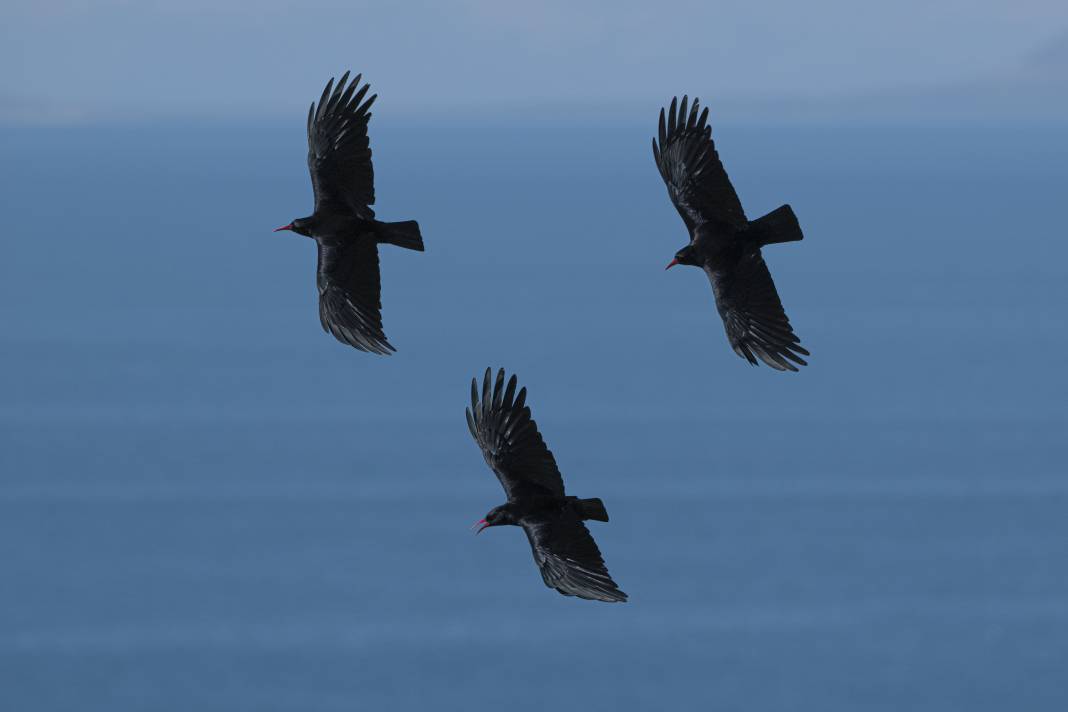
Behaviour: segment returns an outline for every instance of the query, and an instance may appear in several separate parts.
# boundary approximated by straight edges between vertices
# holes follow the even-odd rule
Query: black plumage
[[[707,122],[708,109],[700,110],[697,98],[690,107],[684,95],[680,105],[674,97],[667,112],[661,108],[658,139],[652,141],[654,157],[671,199],[690,233],[690,243],[678,251],[668,267],[680,264],[702,267],[711,282],[718,310],[724,324],[729,342],[736,353],[755,365],[758,359],[778,370],[797,371],[809,354],[793,331],[761,253],[762,246],[783,242],[800,241],[803,236],[795,215],[787,204],[754,221],[749,221],[716,151]]]
[[[373,168],[367,131],[371,107],[377,95],[365,99],[370,85],[360,86],[361,74],[349,81],[347,71],[335,87],[333,78],[328,82],[318,103],[312,102],[307,118],[308,164],[315,200],[313,215],[295,220],[275,230],[289,230],[315,239],[318,247],[317,279],[320,321],[324,329],[342,342],[364,351],[384,355],[396,351],[384,334],[381,315],[378,245],[384,243],[419,251],[424,249],[419,226],[415,221],[378,222],[371,207],[375,201]]]
[[[468,425],[486,460],[505,490],[508,502],[493,509],[479,523],[479,532],[488,527],[507,525],[521,526],[525,532],[545,584],[565,595],[609,602],[626,602],[627,597],[610,577],[598,548],[583,521],[587,520],[608,521],[607,511],[600,499],[581,499],[566,495],[561,474],[526,405],[526,388],[516,393],[517,379],[514,374],[505,385],[505,372],[501,368],[491,389],[491,369],[486,369],[480,399],[477,380],[472,380],[471,406],[466,412]]]

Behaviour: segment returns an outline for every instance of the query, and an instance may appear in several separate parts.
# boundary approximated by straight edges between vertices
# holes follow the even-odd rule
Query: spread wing
[[[525,405],[526,393],[525,386],[516,394],[517,379],[514,374],[505,386],[503,369],[499,370],[491,392],[491,369],[486,369],[480,400],[476,379],[472,380],[471,406],[466,412],[469,429],[481,449],[486,461],[501,482],[509,501],[531,497],[550,497],[560,498],[564,497],[564,484],[555,460],[538,430],[529,407]]]
[[[747,220],[739,199],[721,163],[711,137],[711,127],[707,125],[708,108],[699,113],[699,102],[696,97],[688,111],[688,100],[685,95],[679,107],[674,97],[667,113],[661,108],[659,122],[659,141],[653,140],[654,157],[671,199],[691,233],[697,225],[713,222],[722,223],[739,230],[746,227]]]
[[[627,596],[610,577],[598,547],[586,527],[574,512],[569,511],[559,517],[535,523],[527,523],[523,526],[531,545],[534,558],[541,572],[545,584],[563,594],[593,600],[612,602],[627,601]]]
[[[712,284],[718,311],[722,317],[730,344],[736,353],[755,365],[758,358],[774,369],[797,371],[797,365],[808,365],[801,357],[811,355],[800,344],[800,338],[794,333],[786,315],[767,266],[758,250],[747,255],[728,269],[715,270],[706,266],[705,270]]]
[[[328,82],[317,105],[312,102],[307,119],[308,147],[308,164],[314,191],[316,213],[325,205],[346,208],[365,220],[374,219],[374,212],[369,206],[374,204],[373,169],[367,129],[370,116],[369,110],[377,95],[363,101],[369,87],[368,83],[358,88],[362,75],[357,75],[349,84],[347,71],[333,89],[333,78]]]
[[[385,355],[396,350],[388,343],[382,327],[380,293],[380,275],[377,245],[367,236],[353,238],[339,244],[318,244],[318,281],[320,318],[323,328],[339,340],[360,350]]]

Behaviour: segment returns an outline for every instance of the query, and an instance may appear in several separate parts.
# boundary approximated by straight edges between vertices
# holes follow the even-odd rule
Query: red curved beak
[[[478,534],[486,528],[490,526],[485,519],[481,519],[472,526],[472,530],[475,526],[480,528],[474,533]]]
[[[293,229],[293,226],[291,222],[290,224],[284,225],[273,230],[273,232],[284,231]]]
[[[679,263],[677,259],[673,259],[665,268],[665,270],[669,269]]]

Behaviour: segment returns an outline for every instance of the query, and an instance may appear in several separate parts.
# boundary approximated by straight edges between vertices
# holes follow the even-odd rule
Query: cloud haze
[[[479,112],[512,113],[531,106],[592,107],[658,104],[676,91],[730,97],[755,106],[797,106],[813,100],[839,102],[876,95],[908,96],[1040,75],[1039,95],[1068,68],[1068,5],[1061,0],[975,3],[963,0],[858,3],[852,0],[762,3],[683,0],[669,4],[642,2],[565,2],[515,3],[478,0],[391,3],[314,0],[310,2],[159,1],[37,2],[10,0],[2,12],[0,61],[11,70],[0,79],[0,106],[6,118],[67,120],[80,118],[286,116],[303,109],[326,77],[349,67],[363,72],[390,100],[378,111],[451,115]]]

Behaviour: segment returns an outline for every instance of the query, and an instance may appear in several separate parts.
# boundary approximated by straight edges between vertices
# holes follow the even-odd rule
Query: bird
[[[478,534],[487,528],[508,525],[523,527],[545,585],[564,595],[606,602],[625,602],[627,598],[610,576],[597,546],[583,521],[590,520],[606,522],[610,519],[601,499],[595,498],[582,499],[566,495],[561,474],[554,457],[542,437],[526,403],[526,387],[516,393],[517,377],[513,374],[505,387],[505,370],[499,369],[491,391],[491,368],[486,368],[480,400],[477,379],[471,382],[471,407],[465,410],[468,426],[488,465],[495,473],[505,491],[507,502],[492,509],[474,525]]]
[[[329,80],[317,104],[312,102],[307,116],[308,164],[314,195],[314,211],[311,216],[295,219],[273,231],[288,231],[315,239],[318,250],[317,283],[319,298],[319,314],[322,327],[339,341],[362,351],[384,356],[396,351],[383,332],[380,295],[381,291],[378,244],[387,244],[422,252],[425,248],[417,221],[378,222],[371,207],[375,201],[373,168],[367,130],[376,93],[365,99],[370,84],[361,85],[362,73],[348,81],[350,72],[346,71],[335,86],[333,77]]]
[[[654,158],[671,200],[685,223],[691,241],[678,251],[665,269],[681,264],[703,268],[711,283],[717,308],[733,351],[753,365],[758,365],[758,359],[776,370],[796,372],[810,354],[801,344],[788,319],[761,251],[765,245],[801,241],[804,236],[792,208],[786,204],[751,222],[747,219],[739,199],[720,160],[711,136],[707,107],[701,112],[697,97],[690,106],[686,95],[680,103],[674,97],[667,112],[660,110],[658,136],[652,142]]]

